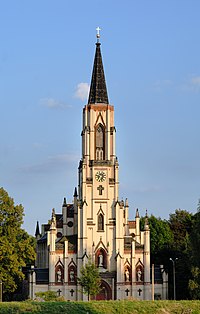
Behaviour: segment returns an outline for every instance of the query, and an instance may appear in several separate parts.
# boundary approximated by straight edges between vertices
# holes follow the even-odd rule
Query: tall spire
[[[109,103],[104,73],[101,51],[100,47],[101,43],[99,41],[100,35],[99,33],[100,29],[99,27],[95,30],[97,30],[97,36],[96,51],[94,61],[92,76],[89,95],[88,104],[92,104],[101,103],[107,104]]]

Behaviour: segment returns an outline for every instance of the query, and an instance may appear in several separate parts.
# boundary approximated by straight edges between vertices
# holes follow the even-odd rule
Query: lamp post
[[[174,259],[174,261],[171,257],[170,260],[171,262],[172,260],[173,266],[173,286],[174,296],[174,300],[176,300],[176,286],[175,271],[175,261],[179,259],[177,258]]]

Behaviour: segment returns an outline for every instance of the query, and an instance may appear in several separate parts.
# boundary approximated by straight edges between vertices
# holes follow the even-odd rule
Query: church
[[[167,299],[167,275],[160,265],[156,267],[153,283],[150,261],[150,231],[147,214],[145,219],[144,230],[140,230],[140,218],[138,209],[135,214],[135,220],[128,220],[129,206],[127,199],[121,200],[119,193],[120,184],[119,179],[119,165],[115,150],[116,132],[114,117],[114,106],[109,103],[102,59],[99,30],[97,30],[97,40],[88,102],[83,109],[83,122],[81,135],[82,139],[82,156],[78,168],[78,186],[74,189],[73,201],[70,205],[64,197],[61,213],[56,213],[53,208],[51,217],[47,224],[42,224],[41,233],[38,222],[35,235],[37,240],[37,256],[35,266],[31,268],[29,276],[29,297],[34,300],[36,292],[52,290],[56,292],[67,300],[88,300],[84,294],[76,279],[80,276],[80,269],[91,259],[98,269],[101,279],[101,290],[95,300],[118,300],[129,299],[152,300],[152,290],[156,299]]]

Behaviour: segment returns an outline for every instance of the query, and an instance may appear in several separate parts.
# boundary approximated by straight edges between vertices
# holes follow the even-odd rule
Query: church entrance
[[[111,300],[112,298],[112,291],[109,285],[103,280],[101,282],[101,289],[98,295],[96,295],[96,300]]]

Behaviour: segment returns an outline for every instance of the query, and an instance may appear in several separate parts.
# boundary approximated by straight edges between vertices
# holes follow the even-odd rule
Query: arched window
[[[99,124],[96,129],[96,160],[103,160],[104,158],[104,126],[103,128],[102,124]]]
[[[104,219],[103,214],[100,213],[98,216],[98,231],[103,231],[104,229]]]

